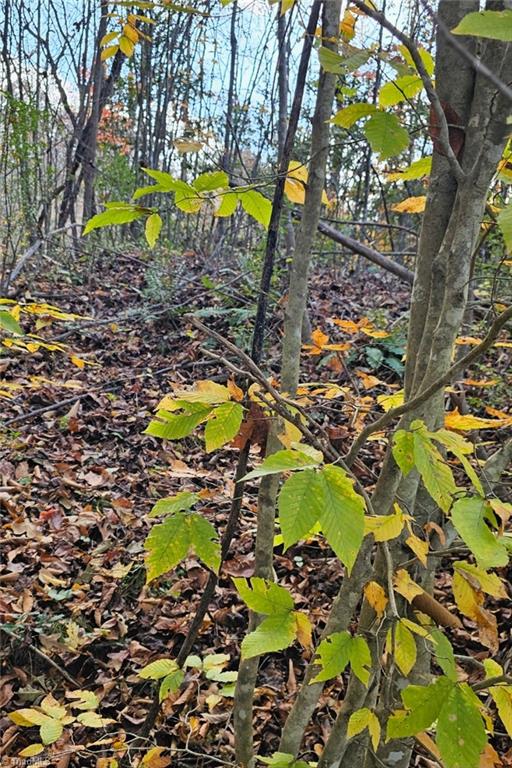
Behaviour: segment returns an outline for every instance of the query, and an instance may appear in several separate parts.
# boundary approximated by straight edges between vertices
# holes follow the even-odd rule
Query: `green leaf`
[[[145,230],[145,236],[147,241],[150,248],[154,247],[159,236],[163,223],[161,218],[158,213],[153,213],[146,219]]]
[[[159,680],[176,672],[179,668],[176,662],[172,659],[164,658],[152,662],[145,666],[138,672],[138,676],[143,679]]]
[[[183,413],[173,413],[163,410],[158,411],[156,415],[157,420],[152,420],[144,432],[146,434],[165,439],[172,440],[180,439],[189,435],[197,425],[206,420],[208,415],[212,409],[211,405],[206,405],[201,403],[183,402]]]
[[[324,639],[318,647],[317,651],[319,658],[318,664],[322,667],[322,671],[314,678],[313,683],[327,680],[342,673],[346,667],[350,663],[354,673],[363,684],[367,686],[369,679],[369,671],[371,667],[371,654],[366,640],[360,636],[353,637],[349,632],[343,631],[331,635]]]
[[[175,203],[177,207],[187,213],[197,213],[201,208],[204,202],[204,198],[200,196],[196,190],[192,186],[182,182],[182,186],[175,193]]]
[[[122,207],[110,207],[101,213],[97,214],[87,221],[82,234],[85,236],[95,229],[113,225],[119,225],[132,222],[142,217],[146,212],[134,206],[128,207],[124,203]]]
[[[444,633],[439,628],[435,627],[430,629],[430,635],[434,643],[434,652],[436,661],[439,666],[447,677],[451,680],[457,682],[457,668],[452,645]]]
[[[497,217],[498,224],[501,230],[507,251],[512,253],[512,203],[503,208],[499,213]],[[512,14],[512,10],[508,12]]]
[[[414,438],[414,457],[415,465],[420,474],[427,491],[442,510],[447,513],[452,505],[453,497],[457,492],[457,487],[451,469],[445,461],[437,448],[433,445],[423,422],[417,420],[410,425]]]
[[[480,761],[480,755],[487,742],[485,727],[479,710],[466,690],[467,684],[453,686],[448,696],[446,696],[437,720],[436,742],[441,754],[443,765],[447,768],[478,768]]]
[[[452,681],[444,677],[436,679],[433,683],[427,686],[409,685],[402,691],[401,697],[408,712],[396,712],[388,719],[387,728],[387,739],[399,739],[412,736],[430,727],[437,718],[446,697],[454,685]]]
[[[363,498],[355,492],[352,481],[343,469],[334,465],[328,465],[318,474],[321,479],[323,490],[323,501],[320,516],[320,522],[322,531],[331,547],[350,573],[360,548],[364,534],[364,515],[365,503]]]
[[[163,514],[167,515],[182,511],[191,509],[196,504],[199,499],[198,494],[187,491],[182,491],[174,496],[161,499],[154,505],[148,516],[151,518],[156,517]]]
[[[216,530],[210,522],[198,514],[192,514],[187,516],[187,522],[189,527],[190,545],[195,551],[197,555],[208,567],[217,572],[220,566],[221,556],[221,552]]]
[[[214,172],[210,172],[204,173],[197,177],[193,182],[193,187],[200,192],[216,190],[220,188],[225,188],[229,186],[229,176],[223,171],[216,171]]]
[[[239,201],[238,195],[234,192],[224,192],[218,199],[218,206],[213,214],[217,217],[230,217],[235,211]]]
[[[473,453],[474,447],[473,443],[463,437],[463,436],[449,430],[443,428],[433,432],[426,433],[431,439],[440,443],[450,451],[461,463],[468,477],[479,494],[483,496],[484,492],[479,478],[474,469],[467,458],[467,455]]]
[[[392,452],[395,460],[403,475],[406,477],[415,466],[414,453],[414,437],[412,433],[406,430],[400,429],[394,434]]]
[[[418,52],[427,73],[431,78],[434,71],[434,60],[432,54],[423,46],[418,46]],[[398,49],[410,68],[417,71],[416,65],[413,60],[410,52],[405,45],[401,44]]]
[[[475,36],[489,38],[508,42],[512,41],[512,10],[508,9],[507,10],[497,11],[486,10],[467,14],[452,31],[453,34]]]
[[[142,170],[149,176],[157,182],[160,189],[157,191],[175,192],[183,188],[183,185],[187,183],[176,179],[170,173],[143,167]]]
[[[10,312],[5,310],[0,310],[0,328],[17,335],[22,335],[24,334],[23,330],[19,324]]]
[[[393,106],[403,101],[408,101],[414,98],[423,88],[423,83],[420,77],[416,75],[407,75],[387,83],[382,86],[379,92],[379,105],[382,107],[388,107]]]
[[[266,653],[275,652],[285,649],[295,640],[296,632],[296,626],[295,619],[292,613],[270,616],[263,620],[256,629],[244,638],[241,646],[242,658],[247,659]]]
[[[296,759],[292,754],[279,752],[276,752],[270,757],[257,756],[257,760],[267,765],[271,766],[271,768],[310,768],[309,764],[304,761]]]
[[[261,224],[268,230],[272,209],[272,203],[259,192],[255,190],[239,190],[239,198],[245,212]]]
[[[373,114],[378,110],[373,104],[365,103],[354,103],[338,111],[331,121],[334,124],[346,129],[350,128],[353,124],[362,118]]]
[[[159,701],[161,702],[166,698],[168,694],[176,692],[180,687],[184,679],[184,673],[181,669],[177,668],[162,679],[159,690]]]
[[[148,553],[146,558],[147,576],[147,583],[173,569],[180,561],[186,557],[190,549],[194,549],[198,557],[213,570],[217,570],[220,564],[220,545],[215,541],[216,533],[210,522],[196,514],[188,514],[178,513],[159,524],[153,527],[145,541],[145,548]]]
[[[432,166],[432,156],[427,156],[413,162],[403,171],[398,171],[386,174],[387,181],[403,181],[420,179],[430,175]]]
[[[390,113],[378,111],[367,121],[363,129],[366,137],[373,151],[379,154],[379,159],[384,160],[401,153],[409,146],[409,135],[406,129],[402,127],[396,115]]]
[[[263,614],[272,615],[280,615],[288,613],[294,609],[294,604],[293,599],[287,590],[274,582],[263,579],[259,577],[253,577],[250,581],[240,578],[232,579],[240,596],[244,601],[250,610]]]
[[[227,402],[217,406],[210,414],[205,429],[205,438],[206,450],[208,453],[223,446],[235,437],[239,431],[243,416],[243,408],[239,403],[233,402]]]
[[[283,485],[278,497],[279,521],[283,537],[284,548],[287,548],[308,535],[319,518],[323,502],[323,484],[318,474],[309,468],[295,474],[288,478]]]
[[[321,66],[323,70],[337,74],[344,74],[352,72],[365,64],[371,55],[371,51],[366,49],[359,49],[348,45],[343,56],[333,51],[322,45],[318,50],[318,55]]]
[[[339,54],[322,45],[318,50],[318,55],[320,64],[323,70],[337,74],[341,74],[343,70],[342,66],[343,64],[343,57]]]
[[[279,450],[265,458],[260,466],[246,475],[243,479],[247,480],[261,477],[266,475],[279,473],[292,470],[302,470],[308,468],[313,468],[319,465],[320,461],[315,460],[311,455],[303,453],[297,450]]]
[[[503,566],[508,563],[508,554],[505,546],[492,532],[486,523],[486,514],[489,508],[488,502],[480,497],[466,497],[456,501],[453,506],[451,516],[452,523],[459,534],[476,558],[480,567],[484,569]]]
[[[46,745],[52,744],[59,739],[63,731],[63,725],[61,721],[47,716],[45,720],[40,727],[40,735],[42,743]]]

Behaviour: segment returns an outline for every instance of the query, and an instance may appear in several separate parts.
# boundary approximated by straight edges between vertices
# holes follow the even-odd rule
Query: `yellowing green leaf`
[[[404,517],[402,512],[399,507],[392,515],[385,515],[365,516],[364,520],[365,530],[365,534],[372,533],[376,542],[381,542],[393,539],[400,535],[404,524]]]
[[[350,717],[347,727],[347,738],[350,739],[368,728],[375,752],[379,745],[381,732],[380,723],[375,713],[367,708],[363,708],[355,711]]]
[[[440,711],[437,722],[436,741],[440,751],[444,766],[448,768],[478,768],[480,755],[486,744],[487,740],[484,724],[479,710],[472,699],[470,690],[466,684],[453,686],[446,698]]]
[[[365,504],[364,499],[353,489],[353,482],[342,468],[332,465],[327,465],[317,474],[321,479],[321,486],[323,490],[323,497],[320,510],[320,522],[322,531],[331,547],[350,573],[360,548],[364,534],[364,514]]]
[[[274,582],[257,577],[253,577],[250,581],[239,578],[232,579],[236,588],[241,597],[249,608],[257,613],[271,615],[282,615],[293,611],[294,607],[293,599],[287,590]]]
[[[432,156],[427,156],[411,163],[407,168],[402,171],[397,171],[385,174],[387,181],[403,181],[420,179],[430,175],[432,164]]]
[[[396,115],[388,112],[376,111],[366,123],[363,130],[370,145],[372,150],[379,154],[379,159],[384,160],[401,153],[409,146],[409,135],[406,129],[402,127]]]
[[[279,519],[285,549],[308,535],[319,519],[323,503],[323,486],[317,473],[311,469],[306,469],[294,474],[286,480],[282,487],[278,497]]]
[[[306,453],[299,450],[290,450],[277,451],[265,458],[260,466],[246,475],[244,479],[247,480],[260,477],[271,474],[277,474],[282,472],[309,469],[316,467],[321,463],[321,455],[317,451],[317,456],[313,457],[310,452]]]
[[[331,121],[334,124],[347,129],[360,119],[368,116],[376,112],[377,108],[373,104],[365,103],[354,103],[338,111]]]
[[[42,743],[46,745],[51,744],[58,740],[62,734],[63,730],[63,723],[59,720],[50,717],[46,717],[44,722],[40,726],[40,734]]]
[[[317,650],[318,659],[317,664],[323,668],[312,682],[325,681],[342,673],[346,667],[350,663],[353,672],[364,685],[368,684],[371,665],[371,654],[366,640],[361,636],[352,636],[347,630],[330,635],[321,642]]]
[[[453,34],[460,35],[467,35],[494,39],[508,42],[512,42],[512,9],[500,10],[502,11],[487,10],[474,12],[466,14],[456,27],[452,31]]]
[[[150,663],[144,667],[138,672],[138,676],[144,679],[158,680],[170,674],[178,669],[178,666],[174,660],[162,658]]]
[[[145,229],[145,233],[146,239],[150,248],[154,247],[159,236],[163,223],[161,218],[158,213],[153,213],[146,219]]]
[[[255,630],[246,636],[241,644],[242,658],[246,659],[261,655],[265,653],[277,652],[286,648],[295,640],[297,627],[293,613],[288,613],[275,616],[269,616],[262,621]]]
[[[96,728],[103,728],[110,724],[116,723],[115,719],[109,718],[105,718],[96,712],[91,711],[87,711],[82,713],[77,716],[77,721],[83,725],[87,727]]]
[[[384,84],[380,89],[379,94],[379,105],[384,108],[393,106],[404,101],[409,101],[415,97],[423,89],[423,83],[421,79],[418,75],[405,75],[394,80]]]
[[[24,757],[32,757],[42,753],[44,750],[44,745],[41,743],[34,743],[21,750],[18,754],[19,756]]]
[[[394,653],[394,659],[397,666],[404,676],[407,677],[416,662],[417,654],[416,642],[413,634],[403,621],[399,620],[395,625],[394,645],[393,642],[393,633],[391,627],[388,632],[386,642],[386,653]]]
[[[453,525],[463,540],[476,557],[479,565],[482,569],[504,566],[508,561],[508,554],[505,546],[490,529],[486,522],[488,515],[489,506],[486,500],[480,497],[466,497],[455,502],[452,509],[451,517]]]
[[[208,453],[223,446],[235,437],[239,431],[243,416],[243,408],[239,403],[233,402],[222,403],[210,413],[205,429],[205,438],[206,450]]]
[[[245,212],[261,224],[268,230],[272,208],[272,203],[259,192],[255,190],[243,190],[239,192],[239,198]]]

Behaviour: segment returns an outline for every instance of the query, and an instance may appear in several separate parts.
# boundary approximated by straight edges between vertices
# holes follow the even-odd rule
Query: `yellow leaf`
[[[131,42],[135,44],[139,41],[139,34],[136,28],[132,24],[126,23],[123,28],[123,33]]]
[[[307,354],[314,356],[320,355],[325,345],[329,341],[329,336],[317,328],[312,332],[311,336],[312,344],[303,344],[303,349],[308,350]]]
[[[299,204],[304,204],[306,187],[308,179],[308,171],[305,165],[297,161],[290,161],[286,178],[284,190],[286,195],[290,201]],[[324,189],[322,193],[322,203],[328,205],[329,200]]]
[[[70,357],[70,361],[79,368],[82,369],[84,368],[86,364],[84,360],[76,356],[73,355]]]
[[[198,141],[184,138],[179,138],[173,141],[174,146],[180,154],[184,154],[190,152],[197,152],[201,150],[204,145],[203,142]]]
[[[458,345],[466,345],[464,346],[473,345],[477,345],[481,343],[481,339],[475,338],[476,337],[465,336],[461,336],[456,339],[455,343]]]
[[[363,386],[365,390],[371,389],[380,384],[383,384],[383,382],[375,376],[368,374],[365,372],[360,370],[356,370],[355,373],[357,377],[361,379]]]
[[[468,431],[482,429],[495,429],[511,425],[512,423],[512,416],[504,414],[504,418],[493,419],[489,419],[477,417],[470,414],[461,415],[456,407],[454,410],[445,414],[445,426],[449,429],[464,431]]]
[[[362,708],[354,712],[350,717],[347,728],[347,737],[350,739],[368,728],[375,752],[379,746],[381,729],[379,721],[375,713],[367,708]]]
[[[44,750],[44,745],[41,743],[34,743],[21,750],[18,754],[19,756],[26,757],[32,757],[41,754]]]
[[[429,545],[427,541],[422,540],[412,533],[406,540],[406,544],[416,555],[424,567],[427,567],[427,557],[429,549]]]
[[[396,538],[401,533],[404,523],[404,517],[402,512],[398,507],[398,511],[390,515],[378,515],[372,516],[366,515],[364,521],[364,534],[372,533],[376,542],[381,542]]]
[[[424,590],[417,584],[412,579],[408,572],[404,569],[399,569],[395,575],[394,580],[394,585],[395,591],[401,595],[411,604],[415,597],[423,593]]]
[[[198,380],[190,390],[179,390],[175,391],[172,399],[179,400],[184,400],[188,402],[200,402],[213,405],[228,402],[231,398],[229,389],[225,386],[209,380]],[[167,405],[163,405],[164,400],[167,402],[166,398],[159,404],[159,408],[170,410]]]
[[[286,420],[282,422],[283,431],[278,434],[278,438],[283,445],[288,449],[292,449],[292,444],[299,444],[302,437],[302,433],[295,425],[290,422]],[[302,450],[299,447],[298,450]]]
[[[49,693],[40,703],[40,707],[43,711],[46,714],[53,718],[60,720],[65,717],[67,713],[65,707],[61,706],[57,700]]]
[[[379,619],[383,616],[388,602],[388,599],[382,586],[375,581],[371,581],[366,584],[364,588],[364,594],[368,602],[376,613]]]
[[[122,52],[130,59],[134,52],[134,44],[129,38],[124,35],[122,35],[119,40],[119,47]]]
[[[364,334],[372,338],[385,338],[391,336],[388,332],[381,330],[373,329],[373,327],[362,327],[361,330]]]
[[[417,654],[416,642],[414,636],[403,620],[399,620],[395,625],[395,631],[394,635],[391,627],[387,633],[386,646],[386,653],[393,653],[395,662],[397,666],[406,678],[416,662]]]
[[[171,758],[168,756],[163,756],[162,753],[167,749],[164,747],[153,747],[146,753],[142,760],[142,765],[147,766],[147,768],[166,768],[171,762]]]
[[[458,570],[456,570],[453,577],[452,588],[454,596],[457,606],[462,614],[475,621],[479,609],[483,602],[483,597],[480,590],[475,589],[467,578]]]
[[[399,213],[420,213],[425,210],[426,200],[426,196],[415,196],[407,198],[399,203],[392,206],[392,210]]]
[[[377,402],[386,412],[403,404],[404,400],[404,391],[405,390],[401,389],[396,392],[392,394],[388,395],[381,395],[377,396]]]
[[[470,379],[463,379],[463,383],[468,386],[480,388],[491,387],[498,383],[499,379],[484,379],[480,380]]]
[[[295,626],[296,637],[300,643],[304,648],[308,648],[312,647],[312,626],[310,620],[304,613],[298,612],[294,612]]]

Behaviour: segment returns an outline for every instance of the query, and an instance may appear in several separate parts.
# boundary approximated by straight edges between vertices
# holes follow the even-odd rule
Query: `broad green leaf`
[[[432,54],[423,46],[418,46],[418,52],[428,75],[432,77],[434,70],[434,60]],[[410,51],[402,44],[397,47],[402,56],[409,66],[412,69],[416,70],[416,66],[413,60]]]
[[[401,429],[396,432],[393,438],[393,446],[392,450],[394,458],[403,475],[406,477],[415,466],[414,451],[414,436],[411,432]]]
[[[320,461],[314,459],[312,456],[297,450],[279,450],[265,458],[260,466],[246,475],[244,480],[256,478],[271,474],[275,474],[292,470],[302,470],[308,468],[313,468],[319,465]]]
[[[318,56],[322,69],[330,73],[341,74],[343,70],[342,68],[343,58],[340,54],[335,52],[324,46],[321,46],[318,50]]]
[[[163,223],[161,218],[158,213],[153,213],[146,219],[145,230],[145,236],[147,241],[150,248],[154,248],[159,236]]]
[[[183,185],[187,183],[176,179],[170,174],[166,172],[148,168],[141,168],[145,173],[157,182],[162,191],[175,192],[183,188]]]
[[[245,637],[241,646],[242,658],[246,659],[266,653],[276,652],[285,649],[295,640],[296,634],[296,625],[293,613],[288,613],[275,616],[269,616],[262,621],[255,630]]]
[[[328,49],[327,47],[321,46],[318,50],[319,61],[324,71],[340,74],[352,72],[365,64],[368,60],[371,54],[371,50],[359,49],[348,46],[345,54],[341,55]]]
[[[138,676],[145,679],[159,680],[177,671],[179,668],[175,660],[163,658],[150,663],[144,667],[138,672]]]
[[[440,443],[450,451],[461,463],[468,477],[479,494],[483,496],[484,492],[479,478],[466,456],[474,452],[474,444],[461,435],[455,432],[443,428],[433,432],[426,433],[431,439]]]
[[[23,330],[19,324],[10,312],[4,310],[0,310],[0,328],[14,334],[19,335],[23,335]]]
[[[432,156],[427,156],[411,163],[407,168],[402,171],[391,172],[386,174],[387,181],[400,181],[417,180],[430,175],[432,164]]]
[[[436,733],[436,742],[441,754],[443,765],[447,768],[478,768],[480,761],[480,755],[487,742],[485,727],[479,710],[466,691],[467,684],[453,686],[451,691],[446,697],[438,717]]]
[[[371,665],[371,654],[366,640],[360,636],[353,637],[349,632],[343,631],[331,635],[324,639],[318,647],[317,652],[319,659],[317,663],[322,667],[322,671],[316,676],[312,682],[325,681],[342,673],[349,662],[353,672],[364,685],[368,684]]]
[[[295,474],[288,478],[283,485],[278,497],[279,521],[283,537],[283,545],[287,548],[308,535],[319,518],[323,503],[323,484],[317,472],[311,469],[306,469]]]
[[[144,433],[164,439],[175,440],[188,436],[201,422],[205,421],[208,415],[212,409],[211,406],[200,403],[183,403],[183,413],[173,413],[163,410],[159,410],[156,415],[156,419],[151,421]]]
[[[190,544],[199,558],[210,568],[217,573],[220,566],[221,556],[220,544],[217,537],[217,532],[210,522],[198,514],[192,514],[187,516],[187,520],[189,528]]]
[[[502,233],[506,248],[510,254],[512,251],[512,204],[508,204],[505,208],[500,211],[497,217],[498,224]],[[512,11],[508,12],[512,15]]]
[[[508,563],[508,554],[505,546],[488,527],[486,519],[489,506],[487,501],[480,497],[466,497],[456,501],[453,506],[451,516],[452,523],[459,534],[476,558],[480,567],[484,569],[503,566]]]
[[[193,186],[198,192],[213,191],[222,188],[227,188],[229,185],[229,176],[223,171],[216,171],[212,172],[206,172],[197,177],[193,182]]]
[[[273,203],[256,190],[239,190],[239,198],[245,212],[261,224],[268,230]]]
[[[447,513],[452,505],[453,497],[457,491],[457,487],[451,469],[445,461],[439,451],[432,443],[423,422],[417,420],[410,425],[414,438],[414,457],[415,465],[420,474],[427,491],[442,510]]]
[[[272,615],[282,615],[294,610],[294,605],[293,598],[285,588],[271,581],[268,581],[259,577],[254,577],[249,581],[242,578],[234,578],[233,581],[240,596],[244,601],[250,610],[263,614]]]
[[[379,92],[379,105],[382,107],[388,107],[393,106],[403,101],[408,101],[414,98],[423,89],[423,83],[420,77],[416,75],[408,75],[398,78],[383,85]]]
[[[393,637],[391,627],[388,631],[386,643],[386,653],[394,653],[395,664],[406,678],[416,663],[417,653],[416,641],[413,634],[404,622],[400,619],[395,625],[394,648],[393,645]]]
[[[489,38],[508,42],[512,42],[512,10],[508,9],[499,11],[486,10],[478,12],[468,13],[452,31],[453,34],[462,35],[466,35]]]
[[[449,640],[444,633],[438,627],[430,628],[430,633],[431,637],[434,642],[434,651],[436,662],[443,671],[447,678],[455,682],[457,681],[457,668],[453,648]]]
[[[216,207],[214,212],[214,216],[219,217],[230,217],[235,211],[239,201],[238,194],[234,192],[224,192],[217,198]]]
[[[375,105],[367,103],[354,103],[338,111],[331,121],[334,124],[346,129],[350,128],[353,124],[362,118],[374,114],[377,110]]]
[[[350,573],[360,548],[364,534],[364,514],[365,504],[364,499],[353,489],[353,482],[343,469],[334,465],[328,465],[318,474],[321,479],[323,491],[323,500],[320,515],[320,522],[323,533],[331,547]]]
[[[213,570],[217,570],[220,564],[220,548],[218,543],[215,539],[216,533],[212,525],[198,514],[189,514],[177,513],[152,528],[145,542],[145,547],[148,553],[146,557],[147,577],[147,583],[171,570],[186,557],[190,549],[194,549],[198,557]]]
[[[409,146],[409,135],[406,129],[402,127],[396,115],[387,112],[377,111],[370,118],[366,123],[363,130],[372,150],[379,154],[379,159],[384,160],[401,153]]]
[[[119,225],[132,222],[140,218],[144,215],[145,211],[134,206],[130,207],[123,206],[118,208],[110,207],[101,213],[97,214],[87,221],[82,234],[85,235],[96,229],[113,225]]]
[[[177,668],[162,679],[159,689],[159,701],[161,702],[166,698],[168,694],[176,692],[180,687],[184,679],[184,673],[181,669]]]
[[[275,752],[271,757],[266,757],[258,756],[256,760],[272,767],[270,768],[310,768],[309,764],[304,761],[296,759],[292,754],[279,752]]]
[[[42,743],[46,745],[52,744],[59,739],[63,731],[63,723],[59,720],[47,716],[45,720],[40,726],[40,735]]]
[[[77,700],[70,704],[71,708],[76,708],[82,710],[95,710],[99,705],[99,700],[94,692],[87,690],[76,690],[74,691],[66,692],[66,697]]]
[[[199,494],[188,491],[182,491],[174,496],[161,499],[154,505],[148,516],[151,518],[164,514],[166,515],[173,514],[177,512],[189,510],[196,504],[199,499]]]
[[[187,213],[197,213],[201,208],[205,200],[191,185],[183,183],[183,186],[178,189],[175,193],[175,203],[177,207]]]
[[[387,739],[399,739],[414,735],[430,727],[437,718],[448,693],[452,690],[454,683],[446,677],[436,678],[432,684],[426,686],[414,685],[409,685],[402,691],[401,695],[404,705],[408,711],[395,712],[389,719],[387,725]]]
[[[381,729],[379,721],[375,713],[367,708],[363,708],[353,712],[349,719],[347,729],[347,738],[351,739],[356,735],[368,728],[372,742],[373,747],[376,752],[380,742]]]
[[[227,402],[218,406],[210,413],[205,429],[205,437],[206,451],[209,453],[223,446],[230,441],[238,434],[243,417],[243,408],[239,403],[233,402]]]
[[[110,724],[117,722],[111,718],[106,718],[102,717],[99,713],[92,711],[88,711],[82,713],[77,716],[77,721],[83,725],[87,727],[94,728],[103,728]]]

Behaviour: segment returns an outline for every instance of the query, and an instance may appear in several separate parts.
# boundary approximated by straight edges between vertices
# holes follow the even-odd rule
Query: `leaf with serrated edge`
[[[138,672],[138,676],[144,679],[158,680],[172,673],[178,669],[178,667],[175,661],[171,659],[159,659],[150,663],[144,667]]]
[[[363,498],[355,492],[352,481],[342,468],[332,465],[327,465],[319,474],[323,482],[323,507],[320,514],[320,520],[322,531],[329,544],[350,573],[360,548],[364,534],[364,515],[365,503]]]
[[[258,613],[269,615],[282,615],[294,610],[294,604],[293,599],[287,590],[279,585],[273,582],[265,580],[259,577],[253,577],[250,582],[242,578],[234,578],[233,581],[240,596],[250,609]]]
[[[209,453],[223,446],[231,440],[238,434],[243,417],[243,408],[239,403],[233,402],[222,403],[210,413],[205,429],[205,437],[206,451]]]
[[[296,625],[293,613],[274,616],[269,616],[261,622],[256,629],[244,638],[241,646],[242,658],[246,659],[261,655],[265,653],[277,652],[286,648],[295,640],[296,634]]]
[[[283,542],[286,549],[308,535],[318,520],[322,508],[323,496],[323,486],[317,473],[313,470],[308,469],[296,473],[287,479],[281,488],[278,499],[279,521],[283,537]]]
[[[394,653],[395,664],[406,678],[416,663],[417,653],[416,642],[412,633],[408,627],[400,620],[395,624],[394,648],[393,645],[393,637],[391,627],[388,632],[386,643],[386,653]]]
[[[246,475],[243,479],[247,480],[260,477],[271,474],[275,474],[287,471],[301,470],[315,468],[321,463],[310,455],[299,450],[293,450],[280,450],[266,457],[260,466]]]
[[[456,684],[452,689],[444,701],[438,716],[436,734],[436,742],[441,754],[443,765],[447,768],[478,768],[480,755],[487,742],[485,727],[479,710],[466,690],[467,684]]]
[[[508,561],[508,554],[505,546],[492,532],[486,523],[486,513],[488,504],[485,499],[478,497],[468,497],[458,500],[454,503],[451,514],[452,523],[464,542],[475,556],[479,565],[483,569],[504,566]]]

